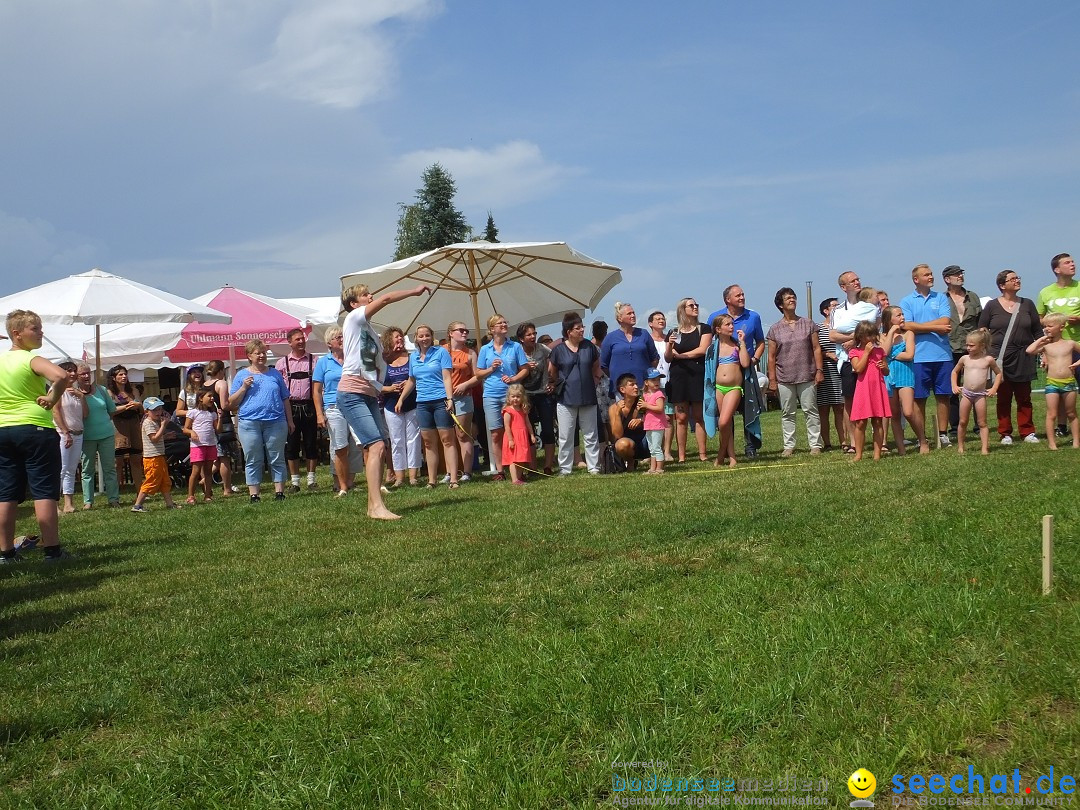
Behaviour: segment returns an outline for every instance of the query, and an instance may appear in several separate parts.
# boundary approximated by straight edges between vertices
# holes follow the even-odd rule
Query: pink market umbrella
[[[143,326],[120,327],[102,336],[101,353],[105,362],[156,363],[188,364],[205,362],[212,359],[231,360],[237,355],[242,355],[245,342],[257,338],[267,344],[274,353],[280,356],[288,352],[287,333],[294,328],[302,328],[310,337],[312,325],[320,321],[313,309],[236,288],[227,286],[198,297],[194,301],[233,316],[230,324],[192,323],[172,328]],[[327,351],[324,343],[312,338],[309,342],[309,352],[318,353]]]

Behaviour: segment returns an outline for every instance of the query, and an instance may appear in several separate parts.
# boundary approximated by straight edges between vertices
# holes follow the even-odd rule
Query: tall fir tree
[[[491,212],[489,210],[483,238],[485,241],[494,243],[499,241],[498,238],[498,230],[495,225]]]
[[[400,211],[397,229],[394,260],[400,259],[426,252],[446,245],[465,241],[470,238],[472,231],[463,214],[454,204],[456,187],[452,176],[436,162],[422,173],[422,187],[416,190],[416,201],[410,205],[399,204]]]

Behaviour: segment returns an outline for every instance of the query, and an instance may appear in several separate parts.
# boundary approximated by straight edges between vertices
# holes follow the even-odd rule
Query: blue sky
[[[999,269],[1020,271],[1030,297],[1051,280],[1049,257],[1079,250],[1076,180],[1080,167],[1080,87],[1075,54],[1080,8],[1076,3],[948,3],[494,2],[442,0],[168,0],[102,0],[62,3],[8,0],[0,6],[0,47],[3,177],[0,187],[0,295],[95,266],[191,297],[226,283],[282,297],[335,295],[340,275],[383,263],[392,256],[398,202],[411,202],[423,167],[439,160],[457,179],[459,206],[478,230],[491,210],[504,241],[553,239],[624,269],[624,280],[598,311],[609,320],[615,298],[633,303],[640,315],[691,294],[713,309],[725,285],[739,282],[767,324],[775,320],[774,291],[812,281],[815,299],[837,294],[836,276],[848,268],[897,299],[910,290],[910,268],[925,261],[937,271],[954,262],[968,269],[968,286],[987,296]]]

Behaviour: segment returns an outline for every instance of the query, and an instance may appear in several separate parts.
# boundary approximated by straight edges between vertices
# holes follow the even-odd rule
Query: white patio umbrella
[[[85,323],[95,326],[95,342],[100,345],[100,324],[180,322],[202,322],[229,323],[232,316],[149,286],[95,269],[44,284],[0,299],[0,311],[5,313],[15,309],[26,309],[37,313],[44,323],[59,324]],[[97,372],[100,379],[100,350],[97,350]]]
[[[409,298],[386,306],[377,315],[381,323],[396,324],[409,333],[416,324],[427,323],[440,336],[451,321],[472,318],[478,337],[481,333],[481,315],[502,314],[512,325],[528,321],[547,323],[560,319],[566,311],[591,309],[621,281],[621,269],[577,252],[564,242],[493,243],[481,241],[449,245],[423,254],[341,277],[343,290],[355,284],[366,284],[374,295],[422,283],[432,288],[432,295]]]

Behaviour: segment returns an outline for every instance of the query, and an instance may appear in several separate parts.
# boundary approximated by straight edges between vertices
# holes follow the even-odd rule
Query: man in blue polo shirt
[[[709,315],[708,325],[711,331],[714,318],[722,314],[728,314],[733,318],[735,331],[743,330],[747,349],[751,357],[751,366],[744,370],[744,392],[740,406],[744,423],[745,453],[748,458],[756,458],[762,443],[760,412],[764,408],[757,376],[757,365],[766,347],[762,323],[758,313],[745,307],[745,293],[739,285],[733,284],[724,289],[723,296],[726,306]]]
[[[920,447],[920,453],[929,453],[929,447],[925,430],[925,401],[932,392],[935,397],[940,444],[944,447],[950,444],[947,433],[949,398],[952,393],[951,383],[952,355],[949,340],[951,311],[948,295],[931,290],[934,282],[933,272],[927,264],[919,264],[911,272],[916,290],[899,303],[905,318],[906,329],[915,335],[914,369],[915,373],[915,408],[912,421]]]

